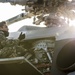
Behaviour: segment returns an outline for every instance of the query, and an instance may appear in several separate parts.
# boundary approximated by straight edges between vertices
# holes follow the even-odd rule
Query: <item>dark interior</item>
[[[69,70],[73,71],[74,67],[72,68],[73,67],[69,68],[69,66],[70,66],[74,63],[75,59],[75,54],[74,56],[75,50],[74,51],[75,47],[75,38],[71,38],[69,39],[65,39],[57,41],[55,45],[56,45],[55,48],[55,49],[53,57],[53,61],[51,69],[51,75],[67,75],[67,73],[71,72]],[[68,69],[67,70],[67,68],[68,68]]]
[[[0,75],[43,75],[36,70],[29,64],[25,62],[26,63],[18,63],[4,64],[0,64]]]

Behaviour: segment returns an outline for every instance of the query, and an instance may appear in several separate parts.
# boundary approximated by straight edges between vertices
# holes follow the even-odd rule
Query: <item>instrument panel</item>
[[[32,45],[33,45],[33,48],[34,50],[33,50],[35,55],[35,57],[37,61],[37,66],[39,65],[39,69],[41,69],[42,72],[47,72],[47,71],[50,71],[50,67],[52,63],[52,57],[54,52],[54,47],[55,47],[55,37],[41,38],[41,39],[38,39],[34,41]],[[39,64],[39,63],[41,63]],[[41,64],[41,65],[40,65]]]

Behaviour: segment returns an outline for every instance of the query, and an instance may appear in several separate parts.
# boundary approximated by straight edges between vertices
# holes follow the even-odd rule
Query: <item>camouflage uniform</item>
[[[20,45],[19,46],[19,41],[21,40],[16,40],[10,39],[10,40],[6,38],[3,31],[0,31],[0,58],[14,57],[20,56],[24,56],[26,50]]]

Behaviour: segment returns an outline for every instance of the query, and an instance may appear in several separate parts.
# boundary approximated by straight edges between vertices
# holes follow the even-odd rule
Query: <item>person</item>
[[[20,45],[19,44],[20,40],[19,39],[17,40],[10,39],[6,38],[9,36],[9,31],[7,30],[9,30],[6,22],[5,21],[1,21],[3,22],[0,22],[0,58],[7,58],[11,57],[24,56],[26,50]],[[20,37],[19,36],[19,38],[20,38]]]

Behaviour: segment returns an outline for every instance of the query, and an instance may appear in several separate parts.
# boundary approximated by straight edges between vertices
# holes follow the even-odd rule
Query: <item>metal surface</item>
[[[35,70],[34,71],[33,75],[34,75],[36,71],[39,75],[45,75],[39,70],[30,62],[24,57],[16,57],[12,58],[8,58],[0,59],[0,67],[2,63],[2,65],[5,64],[3,65],[8,65],[9,68],[10,64],[12,65],[12,63],[15,68],[14,64],[16,63],[20,65],[23,63],[26,64],[27,62],[30,66],[31,67]],[[11,68],[12,68],[12,67],[11,66]],[[16,69],[16,71],[17,71],[17,70]]]
[[[70,27],[67,26],[63,26],[63,27],[51,27],[51,28],[41,28],[36,30],[31,30],[31,31],[29,31],[27,30],[27,31],[17,31],[17,32],[12,32],[9,34],[9,37],[7,38],[12,39],[13,38],[13,39],[17,39],[21,32],[26,35],[25,40],[28,40],[28,39],[36,39],[36,38],[51,37],[51,36],[55,36],[56,37],[56,40],[66,39],[65,38],[71,38],[71,37],[74,37],[73,33],[70,34],[70,31],[69,31],[70,30]],[[71,35],[70,37],[69,35]],[[71,31],[74,32],[74,31]],[[64,34],[62,35],[62,34]],[[74,30],[74,29],[73,29]],[[68,33],[68,34],[67,34]]]
[[[19,63],[23,61],[24,61],[25,58],[23,57],[16,57],[14,58],[8,58],[0,59],[0,64],[4,64],[15,63]]]

